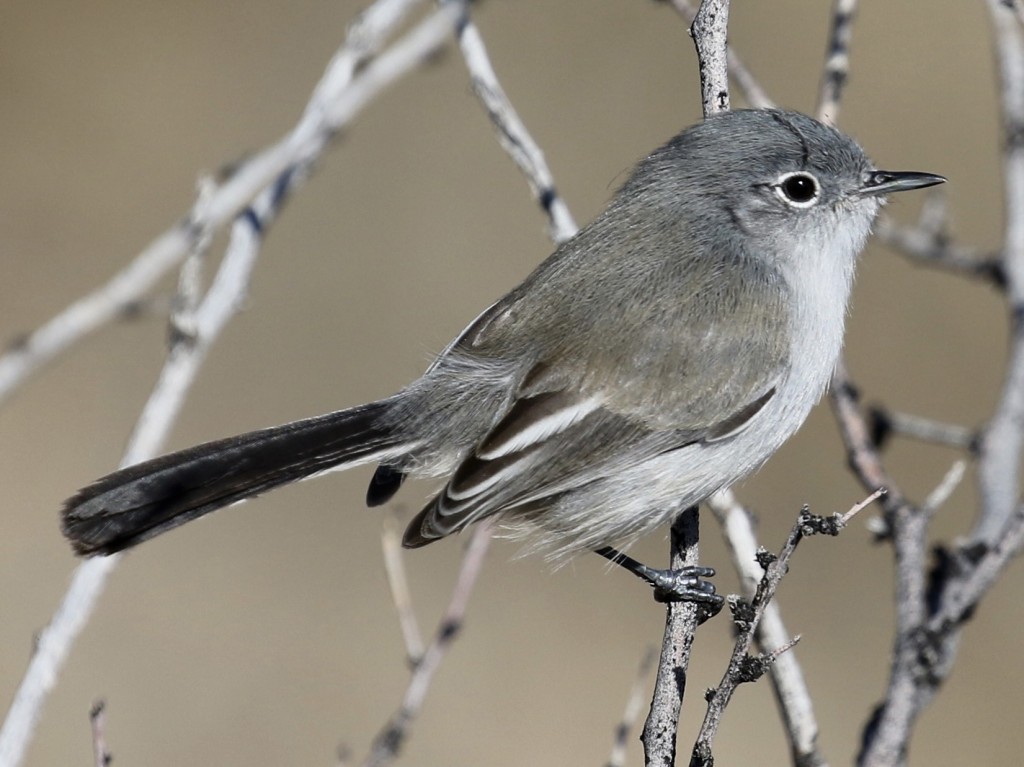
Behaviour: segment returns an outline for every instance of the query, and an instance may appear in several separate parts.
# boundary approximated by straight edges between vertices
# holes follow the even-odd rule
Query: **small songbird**
[[[557,557],[629,542],[758,469],[799,427],[825,390],[840,352],[855,263],[886,194],[943,183],[944,177],[926,173],[878,171],[852,138],[801,113],[771,109],[730,111],[688,128],[640,162],[602,214],[540,264],[524,281],[478,316],[415,381],[393,396],[364,405],[200,445],[117,471],[86,487],[66,503],[62,529],[79,555],[111,554],[220,508],[321,472],[377,461],[366,501],[373,506],[391,499],[407,476],[438,478],[444,485],[407,527],[404,545],[420,547],[487,517]]]

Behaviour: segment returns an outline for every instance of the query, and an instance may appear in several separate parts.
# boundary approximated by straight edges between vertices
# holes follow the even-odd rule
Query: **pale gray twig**
[[[985,550],[985,555],[978,559],[974,549],[967,547],[946,554],[952,562],[949,566],[952,570],[947,581],[935,584],[933,588],[941,588],[942,599],[938,609],[929,618],[922,636],[935,648],[936,665],[942,664],[943,676],[931,683],[936,688],[943,681],[949,670],[954,652],[941,646],[939,642],[955,643],[959,637],[959,628],[975,611],[980,602],[1012,560],[1024,551],[1024,506],[1018,505],[1010,517],[1001,538]]]
[[[935,513],[945,503],[960,484],[966,472],[967,462],[962,459],[955,461],[940,483],[928,495],[922,505],[921,509],[924,514],[930,515]]]
[[[95,767],[106,767],[112,762],[112,757],[106,745],[105,726],[106,721],[105,712],[105,704],[104,700],[97,700],[90,711],[90,720],[93,749],[93,761]]]
[[[468,14],[458,28],[458,40],[470,77],[472,88],[485,109],[497,132],[500,143],[525,176],[535,199],[548,217],[550,235],[557,245],[571,238],[578,229],[565,201],[557,192],[552,175],[541,150],[530,134],[498,81],[478,29]]]
[[[991,544],[999,540],[1019,501],[1021,452],[1024,445],[1024,288],[1024,32],[1012,8],[1000,0],[987,0],[994,32],[1000,84],[1004,139],[1004,196],[1005,220],[1002,267],[1005,277],[1011,324],[1011,344],[1007,371],[997,407],[984,432],[980,444],[979,485],[983,509],[972,535],[974,539]]]
[[[835,125],[837,119],[844,87],[848,79],[850,66],[849,51],[858,0],[834,0],[828,46],[816,112],[818,119],[826,124]]]
[[[914,722],[925,701],[917,686],[916,673],[923,673],[918,666],[918,647],[915,640],[925,617],[927,582],[927,517],[911,504],[885,468],[844,364],[840,360],[830,386],[830,400],[847,452],[849,465],[864,487],[871,489],[886,488],[886,493],[881,499],[888,536],[892,542],[895,561],[895,637],[891,670],[885,695],[864,731],[858,765],[902,765],[902,756]]]
[[[212,197],[216,190],[216,185],[212,177],[205,175],[199,179],[196,201],[190,218],[194,232],[187,255],[179,270],[177,291],[172,299],[169,320],[169,339],[172,346],[178,343],[189,343],[197,332],[195,315],[202,297],[204,260],[212,241],[212,231],[206,219],[206,211]]]
[[[404,562],[403,551],[401,545],[401,536],[394,514],[389,511],[385,517],[382,529],[382,544],[384,564],[392,599],[396,609],[409,663],[414,667],[420,662],[424,651],[422,635],[413,607]]]
[[[874,232],[879,240],[913,262],[942,269],[956,274],[983,279],[1001,287],[1005,282],[1001,253],[983,253],[973,248],[952,243],[944,231],[931,229],[922,225],[908,226],[897,223],[889,215],[882,214],[877,220]],[[940,193],[926,195],[925,211],[932,200],[943,197]]]
[[[942,445],[966,451],[974,451],[979,437],[975,430],[955,424],[948,424],[928,418],[887,409],[881,406],[874,406],[868,410],[872,441],[879,447],[884,446],[889,437],[894,434],[919,440],[925,442]]]
[[[462,627],[468,601],[482,568],[491,538],[491,523],[486,520],[477,524],[471,535],[449,603],[430,642],[412,673],[400,706],[374,740],[369,754],[363,763],[364,767],[381,767],[394,760],[408,736],[411,725],[420,712],[434,675]]]
[[[736,52],[732,46],[728,46],[726,54],[729,74],[749,105],[754,108],[771,108],[775,105],[768,95]],[[685,19],[688,25],[693,24],[697,11],[697,5],[689,0],[669,0],[674,9]]]
[[[702,106],[705,117],[730,110],[727,55],[727,33],[729,13],[729,0],[702,0],[690,28],[690,32],[697,50],[699,66],[702,97]]]

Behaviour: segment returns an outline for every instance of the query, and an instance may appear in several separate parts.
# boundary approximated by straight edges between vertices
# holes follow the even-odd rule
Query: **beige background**
[[[119,764],[329,765],[339,741],[361,754],[398,701],[408,675],[377,549],[381,515],[361,508],[368,469],[281,491],[155,541],[124,559],[46,709],[29,765],[89,763],[87,710],[98,695],[109,700],[109,744]],[[6,338],[36,326],[108,277],[187,209],[197,176],[276,138],[291,126],[357,6],[357,2],[11,2],[0,8],[0,330]],[[542,219],[470,93],[460,57],[449,54],[372,105],[271,230],[245,313],[230,326],[204,369],[168,448],[351,405],[389,393],[419,373],[432,353],[549,252]],[[639,584],[587,557],[557,572],[497,544],[473,601],[465,632],[439,675],[404,762],[433,765],[596,765],[605,759],[638,659],[661,634],[662,612]],[[634,160],[699,115],[696,67],[684,26],[668,7],[657,3],[522,0],[479,5],[476,15],[502,81],[540,144],[578,221],[591,219]],[[113,468],[163,357],[164,323],[151,318],[106,329],[51,365],[0,412],[0,711],[7,706],[31,652],[33,633],[46,624],[76,563],[56,529],[59,502],[83,483]],[[893,1],[865,3],[856,31],[853,74],[841,120],[883,166],[946,173],[959,237],[992,247],[1000,237],[999,133],[987,23],[982,4]],[[874,247],[863,261],[850,324],[849,359],[868,400],[971,426],[985,420],[997,394],[1005,355],[1004,311],[993,291],[920,269]],[[806,543],[779,597],[817,703],[824,751],[837,764],[850,763],[867,712],[884,689],[892,620],[890,554],[857,525],[841,538]],[[943,696],[923,717],[910,755],[913,764],[1016,764],[1024,739],[1019,723],[1024,663],[1019,657],[1024,569],[1016,565],[969,626],[957,668]],[[825,2],[736,3],[730,37],[780,104],[813,110],[828,18]],[[802,502],[823,513],[846,509],[862,492],[847,474],[831,415],[821,407],[801,434],[740,492],[761,513],[764,540],[776,548]],[[721,764],[787,762],[767,684],[742,689],[727,714],[716,749]],[[427,627],[445,602],[462,544],[456,539],[409,555],[417,608]],[[721,676],[730,627],[720,618],[700,633],[681,745],[686,750],[703,708],[698,692]],[[920,499],[956,457],[948,450],[901,443],[891,451],[892,472]],[[969,479],[936,521],[935,534],[953,536],[972,522],[974,487]],[[713,525],[706,520],[704,558],[721,570],[720,589],[736,588]],[[643,559],[664,561],[665,542],[657,535],[638,548]],[[892,215],[910,221],[919,195],[896,201]],[[411,486],[399,498],[414,510],[427,488]]]

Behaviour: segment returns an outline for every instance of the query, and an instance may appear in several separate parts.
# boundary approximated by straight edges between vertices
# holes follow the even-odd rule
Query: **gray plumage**
[[[376,460],[382,463],[368,497],[374,504],[390,498],[406,474],[444,478],[446,485],[408,527],[405,544],[417,547],[496,514],[507,529],[558,556],[631,540],[754,471],[799,427],[823,393],[839,354],[854,265],[885,193],[940,183],[941,176],[877,171],[852,139],[797,112],[767,110],[728,112],[688,129],[641,161],[601,215],[543,262],[525,281],[483,313],[406,390],[378,403],[203,446],[112,474],[69,500],[63,529],[81,554],[117,551],[221,506],[320,471]]]

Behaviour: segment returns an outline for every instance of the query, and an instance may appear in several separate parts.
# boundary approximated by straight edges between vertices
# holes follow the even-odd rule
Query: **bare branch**
[[[966,470],[967,462],[963,460],[957,460],[951,467],[942,480],[927,497],[922,505],[922,512],[930,515],[935,513],[949,498],[962,481]]]
[[[892,434],[911,438],[933,444],[943,445],[957,449],[973,452],[979,439],[976,431],[959,425],[945,423],[915,415],[889,410],[881,406],[874,406],[869,409],[868,414],[872,442],[879,447],[883,447]]]
[[[692,602],[669,602],[666,607],[666,622],[651,705],[641,738],[647,765],[673,765],[675,761],[678,724],[688,671],[688,663],[696,629],[704,617],[700,606]],[[729,109],[728,80],[726,61],[727,29],[729,0],[703,0],[690,29],[698,56],[705,117]],[[672,525],[670,537],[670,568],[676,570],[688,566],[696,566],[699,561],[699,521],[697,507],[692,507],[683,512]]]
[[[750,106],[754,108],[769,108],[776,106],[736,52],[732,46],[728,46],[726,54],[727,60],[728,72]],[[696,4],[687,0],[670,0],[671,5],[684,19],[688,25],[692,25],[696,16],[697,10]]]
[[[126,466],[153,456],[163,442],[182,406],[186,395],[210,347],[239,307],[258,256],[263,232],[279,211],[286,197],[268,191],[259,197],[245,216],[239,217],[234,223],[227,251],[211,287],[195,312],[195,335],[190,343],[173,344],[157,382],[138,420],[120,466]],[[36,649],[0,732],[0,764],[10,767],[20,764],[45,701],[55,684],[71,646],[86,623],[120,555],[89,559],[78,566],[61,603],[46,629],[40,634]]]
[[[104,700],[97,700],[90,711],[90,720],[93,748],[93,759],[95,767],[106,767],[112,762],[112,757],[106,746],[105,727],[106,720],[105,711],[105,704]]]
[[[819,120],[827,124],[836,125],[843,91],[849,75],[849,50],[858,0],[834,0],[828,47],[816,113]]]
[[[703,0],[695,16],[690,30],[697,50],[701,84],[703,110],[705,117],[730,110],[727,57],[727,31],[729,12],[729,0]]]
[[[408,737],[411,724],[419,714],[434,676],[456,637],[461,630],[469,598],[480,573],[491,538],[491,524],[486,520],[477,524],[471,535],[449,604],[444,613],[433,637],[412,674],[400,707],[375,739],[369,755],[363,763],[364,767],[380,767],[392,762]]]
[[[873,440],[869,423],[858,402],[859,395],[849,376],[844,361],[840,359],[830,385],[830,400],[847,452],[847,457],[850,468],[867,490],[886,488],[887,492],[882,502],[888,512],[894,511],[905,502],[903,494],[884,467],[876,445]]]
[[[913,262],[947,271],[955,274],[987,280],[1000,289],[1005,285],[1001,253],[982,253],[976,249],[952,243],[946,230],[945,195],[937,191],[926,195],[918,226],[907,226],[899,224],[883,213],[877,220],[874,232],[879,240]]]
[[[394,514],[389,511],[385,517],[382,529],[382,545],[385,568],[393,602],[397,612],[409,662],[414,667],[420,663],[424,652],[424,645],[421,632],[413,607],[404,564],[403,551],[401,545],[401,537]]]
[[[995,35],[1003,114],[1005,223],[1003,254],[1003,264],[1011,323],[1011,347],[1006,378],[999,402],[981,440],[979,472],[982,512],[971,536],[978,540],[990,543],[997,541],[1019,501],[1019,470],[1024,439],[1022,428],[1024,421],[1024,33],[1013,10],[1000,0],[987,0]]]
[[[666,623],[659,659],[651,707],[641,736],[647,765],[673,765],[675,761],[678,723],[683,698],[685,694],[688,663],[696,629],[701,621],[701,609],[694,602],[669,602],[666,606]],[[696,508],[690,508],[677,518],[671,529],[671,557],[670,568],[674,570],[689,566],[696,566],[699,561],[699,520]]]
[[[819,731],[812,700],[795,653],[778,653],[790,642],[791,634],[785,629],[777,600],[773,600],[766,608],[756,632],[756,638],[761,651],[777,658],[768,671],[790,745],[794,764],[810,767],[826,765],[826,761],[820,752],[817,741]],[[750,512],[741,505],[731,490],[714,495],[706,504],[719,522],[735,568],[740,576],[744,599],[752,600],[765,571],[757,562],[758,545]]]
[[[550,236],[557,244],[566,241],[576,233],[577,227],[564,200],[557,192],[553,178],[541,150],[528,131],[497,79],[478,29],[467,15],[458,29],[458,40],[471,80],[472,88],[485,109],[497,132],[500,143],[525,176],[535,199],[548,217]]]
[[[946,637],[972,615],[981,600],[985,596],[1012,559],[1019,555],[1024,549],[1024,506],[1018,506],[1011,517],[1003,536],[979,558],[976,550],[970,547],[963,547],[955,552],[945,552],[950,560],[947,565],[950,570],[948,583],[936,584],[943,586],[941,606],[928,622],[927,631],[933,637]]]
[[[692,752],[690,763],[692,767],[713,765],[712,744],[726,707],[739,684],[756,681],[770,669],[778,656],[794,646],[798,639],[790,640],[772,651],[754,657],[749,654],[759,624],[781,581],[788,571],[789,563],[799,543],[807,536],[817,534],[838,535],[851,517],[876,499],[881,493],[877,491],[844,514],[826,518],[813,515],[804,506],[778,555],[773,555],[762,549],[757,553],[757,561],[764,571],[752,599],[748,602],[737,597],[730,598],[729,604],[737,631],[737,637],[727,669],[719,685],[706,693],[708,708]]]

